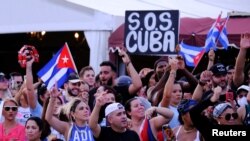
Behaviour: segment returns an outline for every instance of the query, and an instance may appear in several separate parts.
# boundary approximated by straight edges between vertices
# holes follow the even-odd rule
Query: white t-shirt
[[[18,107],[18,112],[16,118],[17,122],[23,125],[25,125],[25,123],[30,116],[31,118],[31,114],[30,107],[25,108],[21,107]]]

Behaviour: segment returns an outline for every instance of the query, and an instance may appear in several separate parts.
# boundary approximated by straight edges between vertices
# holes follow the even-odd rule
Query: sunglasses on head
[[[75,82],[77,83],[70,83],[74,86],[80,86],[82,84],[79,82]]]
[[[231,118],[232,117],[234,118],[232,119],[237,119],[238,117],[238,113],[228,113],[224,116],[225,120],[229,121]]]
[[[10,109],[13,111],[17,111],[17,106],[5,106],[4,109],[6,111],[10,111]]]

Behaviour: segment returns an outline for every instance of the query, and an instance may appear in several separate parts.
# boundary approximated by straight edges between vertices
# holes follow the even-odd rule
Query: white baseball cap
[[[250,88],[250,87],[246,85],[242,85],[237,89],[237,93],[241,90],[245,90],[245,91],[249,92]]]
[[[125,109],[123,105],[119,103],[111,103],[113,104],[109,104],[105,109],[105,116],[106,116],[115,111],[121,109]]]

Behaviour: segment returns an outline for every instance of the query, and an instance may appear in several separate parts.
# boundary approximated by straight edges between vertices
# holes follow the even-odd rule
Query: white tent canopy
[[[9,0],[7,1],[2,1],[0,5],[0,13],[2,13],[0,16],[1,20],[0,25],[0,34],[9,33],[22,33],[34,31],[65,31],[80,30],[85,31],[85,35],[90,48],[90,61],[89,63],[94,69],[98,74],[99,71],[99,64],[104,60],[108,59],[107,47],[108,49],[108,38],[112,32],[113,28],[117,23],[117,17],[100,12],[93,9],[88,8],[76,5],[65,1],[57,0],[27,0],[23,1]]]
[[[236,0],[238,1],[232,0],[208,0],[210,1],[204,0],[184,0],[186,1],[180,0],[67,0],[67,1],[80,5],[87,7],[107,13],[112,15],[121,16],[125,16],[125,11],[128,10],[180,10],[180,16],[183,17],[191,17],[195,18],[206,17],[216,18],[219,14],[221,11],[225,16],[228,12],[237,11],[246,12],[250,12],[250,4],[249,0]]]
[[[176,9],[180,10],[181,17],[194,17],[198,18],[203,17],[209,17],[216,18],[221,11],[224,15],[228,12],[237,11],[250,12],[250,4],[249,0],[219,0],[221,1],[213,0],[169,0],[63,0],[27,0],[23,1],[17,0],[7,0],[5,1],[1,1],[0,8],[1,15],[0,16],[1,20],[0,25],[0,34],[9,33],[16,33],[36,31],[59,31],[82,30],[84,31],[87,41],[90,47],[90,60],[89,64],[93,67],[97,74],[99,71],[99,63],[108,59],[108,38],[112,32],[122,23],[124,22],[125,10],[165,10]]]

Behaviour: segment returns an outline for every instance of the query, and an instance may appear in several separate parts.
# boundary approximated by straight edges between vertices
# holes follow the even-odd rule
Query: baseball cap
[[[249,86],[245,85],[241,85],[237,90],[237,95],[240,90],[244,90],[248,92],[249,92],[250,88]]]
[[[234,66],[232,65],[228,65],[226,68],[227,71],[234,69]]]
[[[216,106],[215,107],[213,111],[213,116],[217,118],[218,117],[228,108],[232,108],[231,104],[227,103],[221,103]]]
[[[181,101],[179,105],[178,105],[177,109],[180,114],[184,114],[187,113],[190,109],[191,111],[192,106],[193,108],[197,103],[197,101],[190,99],[184,99],[182,100]]]
[[[6,82],[7,80],[4,73],[2,72],[0,72],[0,82]]]
[[[128,76],[124,75],[120,76],[116,79],[116,81],[117,86],[127,86],[131,84],[132,83],[132,79]]]
[[[70,73],[70,75],[68,77],[68,81],[72,83],[76,83],[81,81],[78,75],[79,74],[74,73]]]
[[[107,116],[111,113],[117,110],[121,109],[125,109],[123,105],[119,103],[111,103],[113,104],[109,104],[105,109],[105,116]]]
[[[214,64],[210,69],[210,71],[212,71],[214,75],[222,75],[225,74],[223,75],[227,74],[227,71],[224,65],[220,63],[216,63],[218,64]]]

